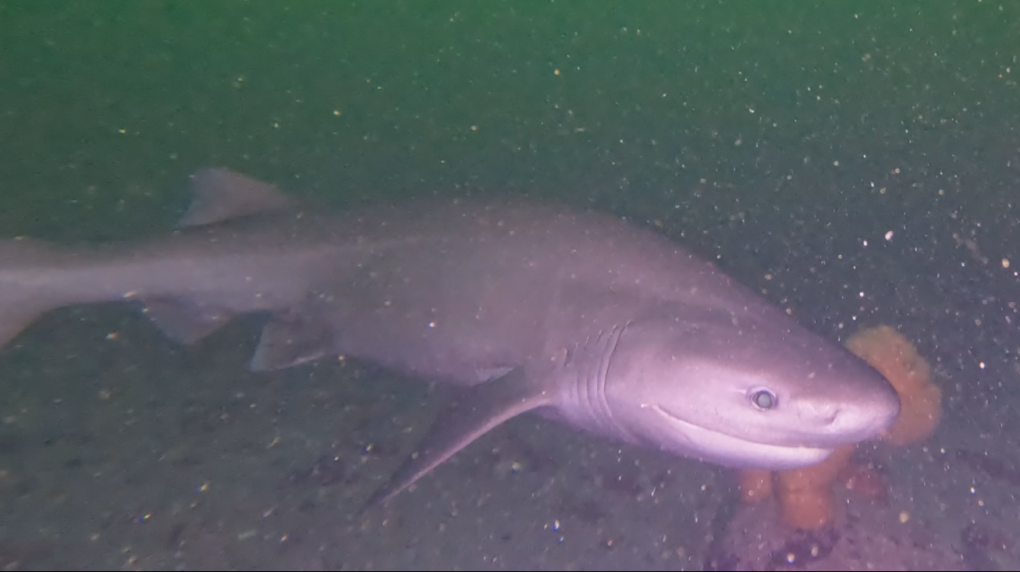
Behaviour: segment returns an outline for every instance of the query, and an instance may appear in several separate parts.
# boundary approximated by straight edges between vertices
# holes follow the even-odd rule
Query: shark
[[[570,427],[626,443],[726,466],[781,470],[816,464],[838,447],[876,437],[897,418],[900,405],[896,392],[881,374],[838,344],[804,327],[791,316],[652,227],[611,214],[520,197],[474,198],[429,197],[334,212],[299,201],[268,183],[222,168],[207,168],[189,177],[194,200],[175,228],[149,238],[102,244],[62,245],[21,237],[0,241],[0,345],[7,343],[43,313],[62,306],[121,300],[135,305],[173,340],[194,345],[238,315],[261,312],[267,318],[249,366],[253,371],[271,371],[339,355],[373,362],[410,377],[461,386],[455,405],[441,412],[412,455],[376,491],[368,504],[385,502],[503,422],[531,411]]]

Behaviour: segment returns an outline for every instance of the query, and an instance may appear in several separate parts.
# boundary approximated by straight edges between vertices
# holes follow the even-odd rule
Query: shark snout
[[[895,391],[882,389],[873,393],[842,401],[806,404],[803,420],[819,429],[819,437],[828,444],[850,443],[866,440],[877,436],[893,423],[899,414],[900,402]]]

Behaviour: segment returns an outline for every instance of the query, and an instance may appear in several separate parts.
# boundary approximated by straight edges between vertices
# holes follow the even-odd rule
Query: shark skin
[[[416,451],[375,494],[368,505],[392,498],[445,460],[508,419],[531,411],[603,437],[728,466],[786,470],[818,463],[839,446],[875,437],[899,415],[898,394],[878,372],[836,343],[815,334],[707,262],[653,230],[612,215],[520,198],[474,200],[433,197],[345,212],[330,212],[304,205],[265,183],[225,169],[204,169],[190,177],[195,200],[177,228],[161,236],[113,244],[64,246],[23,238],[0,241],[0,344],[7,343],[42,313],[63,306],[121,300],[137,304],[171,339],[194,345],[236,315],[257,312],[269,316],[249,368],[264,372],[339,355],[371,361],[412,377],[464,386],[457,403],[440,415]]]

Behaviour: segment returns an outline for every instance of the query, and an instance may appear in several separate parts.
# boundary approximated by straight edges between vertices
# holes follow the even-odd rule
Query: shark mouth
[[[809,465],[819,462],[830,455],[833,449],[798,445],[782,445],[758,439],[751,439],[697,425],[681,418],[659,405],[651,405],[650,409],[654,411],[683,437],[685,448],[692,448],[698,452],[695,456],[725,465],[777,469],[795,468]]]

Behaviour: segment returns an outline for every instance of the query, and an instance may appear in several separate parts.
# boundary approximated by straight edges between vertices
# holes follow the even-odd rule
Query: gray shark
[[[837,344],[820,337],[698,257],[650,229],[614,216],[521,199],[483,200],[432,198],[333,214],[295,202],[269,185],[223,169],[206,169],[191,176],[195,200],[177,229],[165,236],[132,243],[61,247],[27,239],[0,241],[0,344],[8,342],[41,313],[65,305],[121,300],[134,301],[173,339],[194,344],[236,315],[261,311],[269,315],[250,366],[254,370],[274,370],[329,356],[346,356],[372,361],[411,376],[464,385],[457,407],[440,416],[417,450],[373,498],[385,501],[503,421],[533,411],[597,435],[728,466],[787,469],[819,463],[836,447],[876,436],[899,415],[898,394],[879,373]]]

